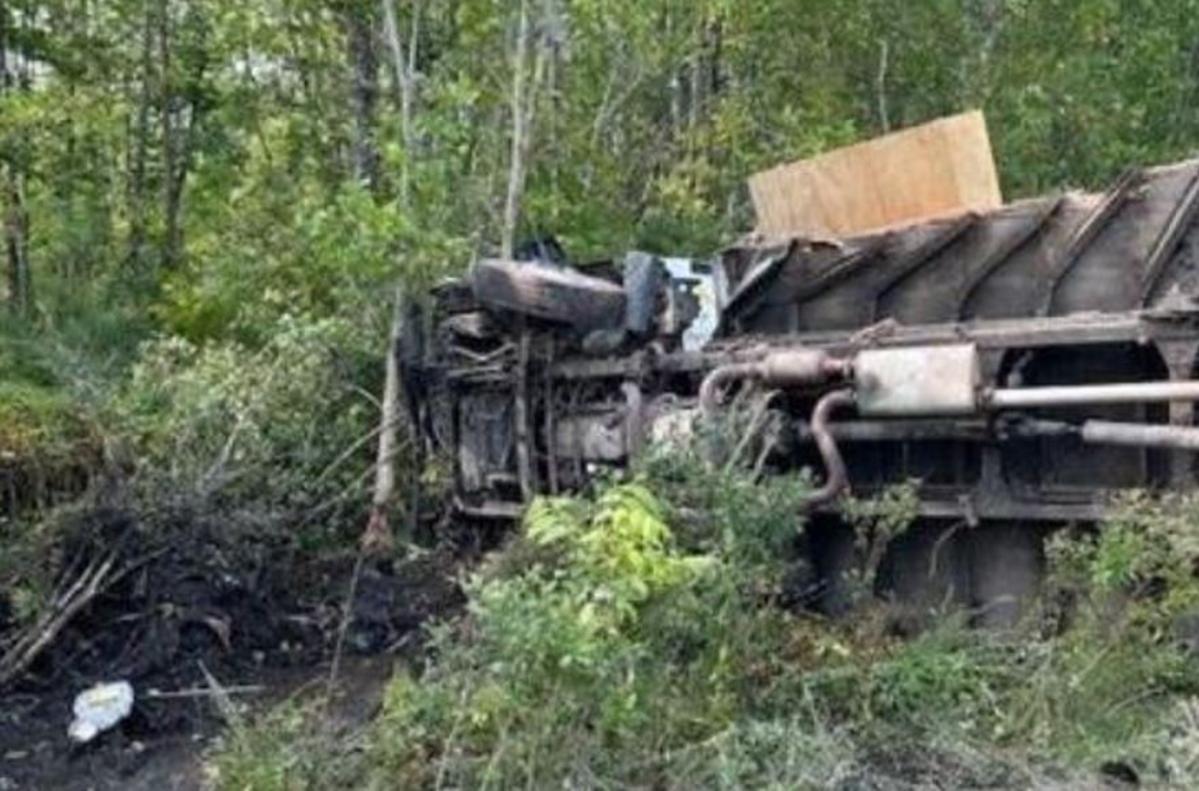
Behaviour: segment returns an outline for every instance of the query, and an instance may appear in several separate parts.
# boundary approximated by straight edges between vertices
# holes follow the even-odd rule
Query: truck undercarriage
[[[425,349],[408,361],[426,383],[427,435],[455,458],[456,506],[465,516],[514,519],[531,497],[582,487],[598,467],[623,466],[650,444],[676,440],[720,419],[728,395],[756,406],[747,436],[763,475],[811,467],[825,484],[814,493],[809,552],[825,580],[823,608],[836,610],[837,577],[853,550],[837,515],[842,490],[866,497],[900,481],[918,481],[920,524],[891,547],[892,593],[912,603],[957,600],[1010,618],[1039,578],[1041,538],[1054,525],[1095,522],[1106,515],[1117,492],[1138,488],[1189,490],[1195,474],[1196,361],[1199,357],[1199,161],[1130,172],[1102,195],[1068,193],[848,239],[749,238],[703,264],[634,253],[622,260],[579,269],[552,262],[481,261],[467,277],[435,289],[433,332]],[[952,563],[930,563],[934,552],[946,552]]]

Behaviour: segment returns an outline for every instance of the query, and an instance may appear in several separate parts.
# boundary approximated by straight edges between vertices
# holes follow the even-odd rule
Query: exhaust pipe
[[[771,353],[759,361],[728,364],[716,367],[706,376],[701,384],[698,395],[701,413],[706,421],[715,417],[718,410],[722,389],[739,381],[754,381],[770,387],[785,388],[807,387],[825,383],[835,378],[847,378],[851,371],[851,363],[847,360],[834,358],[825,352],[814,350],[798,350]]]
[[[835,411],[854,406],[857,400],[851,388],[845,388],[825,394],[817,403],[813,411],[810,427],[811,435],[816,443],[826,470],[826,479],[823,485],[811,493],[805,505],[806,510],[810,510],[830,502],[848,488],[848,475],[846,467],[830,428],[831,417]]]
[[[698,396],[701,414],[707,422],[716,417],[723,388],[738,382],[751,381],[778,388],[814,387],[837,378],[852,379],[852,386],[828,393],[816,403],[808,432],[820,452],[827,474],[825,483],[811,494],[810,509],[828,503],[848,487],[848,475],[830,423],[833,412],[854,405],[864,417],[903,418],[976,418],[984,413],[1044,407],[1199,401],[1199,381],[1182,381],[1018,388],[981,388],[978,355],[973,343],[943,346],[872,349],[859,352],[852,360],[835,358],[820,350],[774,351],[758,361],[727,364],[714,369],[703,379]],[[1090,420],[1077,427],[1064,428],[1064,433],[1075,433],[1086,443],[1199,450],[1199,430],[1181,427],[1126,424]],[[846,439],[866,439],[905,432],[891,423],[858,423],[845,426]],[[968,420],[959,420],[943,431],[954,434],[969,424],[973,436],[979,429]],[[1048,433],[1052,428],[1045,422],[1031,431]],[[906,432],[919,433],[928,427],[907,427]],[[1063,427],[1053,426],[1051,431],[1063,434]]]
[[[849,378],[852,369],[849,361],[832,357],[823,351],[801,350],[773,353],[756,362],[735,363],[717,367],[704,378],[699,391],[699,406],[704,421],[712,421],[717,416],[721,391],[726,387],[740,381],[755,381],[770,387],[787,388],[807,387],[825,383],[835,378]],[[853,406],[856,402],[852,388],[844,388],[826,394],[817,401],[811,420],[811,435],[816,443],[826,470],[826,481],[810,495],[805,508],[811,509],[832,501],[848,487],[848,472],[830,428],[831,417],[836,410]]]
[[[1137,403],[1156,403],[1176,401],[1199,401],[1199,381],[1166,381],[1158,382],[995,389],[984,394],[982,406],[991,410],[1062,406],[1086,406]]]

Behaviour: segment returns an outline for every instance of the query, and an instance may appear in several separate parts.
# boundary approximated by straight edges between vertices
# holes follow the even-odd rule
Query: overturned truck
[[[982,623],[1010,622],[1040,578],[1043,537],[1055,526],[1101,520],[1117,492],[1132,488],[1189,489],[1196,472],[1199,336],[1199,166],[1199,160],[1129,172],[1104,194],[1066,193],[847,239],[749,237],[704,264],[634,253],[619,261],[578,268],[550,260],[479,262],[468,276],[435,289],[435,330],[416,364],[438,396],[427,434],[453,457],[457,509],[479,519],[514,519],[532,495],[577,489],[600,467],[625,464],[650,443],[718,420],[735,393],[758,393],[774,418],[759,461],[765,474],[810,467],[817,480],[803,548],[821,580],[817,606],[832,613],[845,605],[841,574],[852,560],[853,538],[838,517],[838,496],[848,489],[864,497],[897,482],[917,480],[921,520],[889,547],[880,582],[895,599],[917,606],[954,602],[973,608]]]

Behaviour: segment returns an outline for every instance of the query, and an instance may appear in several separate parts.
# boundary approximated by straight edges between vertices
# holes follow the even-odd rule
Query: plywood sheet
[[[975,111],[949,117],[752,175],[748,181],[760,233],[844,237],[892,226],[974,210],[983,211],[1001,207],[1002,199],[983,112]]]

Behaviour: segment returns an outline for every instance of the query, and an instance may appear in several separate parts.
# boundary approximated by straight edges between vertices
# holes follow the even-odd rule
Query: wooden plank
[[[983,112],[974,110],[754,174],[748,179],[760,233],[771,235],[793,234],[814,237],[846,237],[933,218],[1000,208],[1002,199]]]

